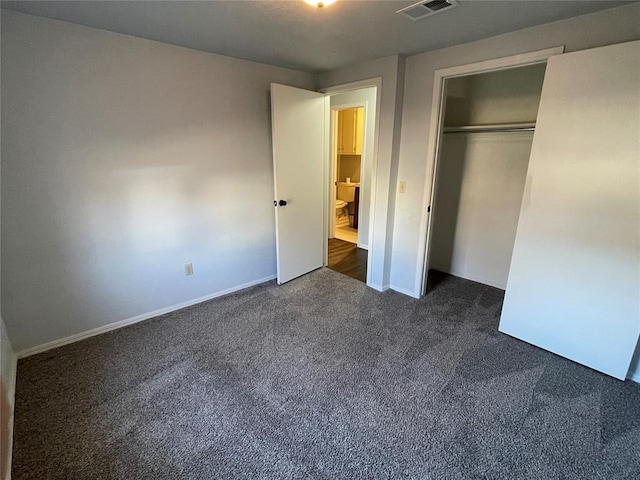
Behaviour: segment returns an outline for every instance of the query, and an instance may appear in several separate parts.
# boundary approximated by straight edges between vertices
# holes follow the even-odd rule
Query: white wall
[[[313,89],[313,75],[178,47],[10,11],[2,11],[2,314],[15,348],[21,350],[275,276],[275,239],[269,97],[270,81]],[[194,276],[185,277],[183,269],[186,262],[193,262]]]
[[[363,153],[361,157],[363,164],[361,168],[362,176],[360,180],[360,210],[358,232],[358,245],[363,248],[368,248],[369,242],[369,222],[371,203],[371,192],[372,164],[375,158],[374,153],[375,122],[376,114],[376,88],[370,87],[331,96],[330,101],[332,108],[339,108],[342,106],[353,106],[354,104],[367,103],[363,144]]]
[[[394,289],[419,295],[422,273],[423,244],[426,239],[419,234],[426,223],[426,212],[422,212],[423,198],[431,197],[430,184],[425,187],[427,148],[434,72],[439,69],[543,49],[565,44],[567,52],[623,42],[640,38],[640,3],[626,6],[531,28],[466,44],[408,57],[406,63],[402,133],[399,162],[398,180],[407,180],[407,194],[397,195],[393,233],[393,252],[391,270],[391,284]]]
[[[320,89],[380,77],[382,81],[382,87],[378,93],[379,127],[377,142],[377,161],[375,167],[375,182],[372,189],[374,208],[370,240],[370,263],[368,267],[372,287],[380,290],[388,288],[390,280],[396,185],[404,86],[404,58],[397,56],[391,56],[354,65],[317,75],[317,83]]]
[[[503,289],[506,287],[530,153],[533,132],[512,133],[444,134],[439,163],[436,199],[432,209],[434,217],[430,259],[430,268]]]

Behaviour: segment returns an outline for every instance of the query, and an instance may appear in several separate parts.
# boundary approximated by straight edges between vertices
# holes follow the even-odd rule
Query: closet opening
[[[441,119],[433,180],[423,294],[436,286],[448,274],[502,289],[506,287],[519,216],[523,198],[525,182],[546,66],[545,62],[512,68],[448,78],[444,78]]]

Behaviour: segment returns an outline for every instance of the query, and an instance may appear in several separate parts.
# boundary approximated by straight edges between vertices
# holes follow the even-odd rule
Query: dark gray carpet
[[[393,292],[377,293],[354,279],[323,269],[284,285],[267,284],[19,361],[13,479],[204,479],[245,478],[353,479],[370,478],[460,479],[469,478],[512,479],[603,479],[640,478],[640,385],[617,381],[497,332],[502,291],[453,277],[443,277],[428,297],[418,301]]]

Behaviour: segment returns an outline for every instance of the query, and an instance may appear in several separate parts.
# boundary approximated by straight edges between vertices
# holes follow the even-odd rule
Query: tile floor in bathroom
[[[345,241],[357,244],[358,238],[358,230],[352,227],[347,226],[336,226],[335,229],[334,237],[339,239]]]

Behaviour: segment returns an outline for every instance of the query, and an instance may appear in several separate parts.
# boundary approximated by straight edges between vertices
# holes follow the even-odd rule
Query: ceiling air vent
[[[434,0],[426,2],[422,1],[399,10],[396,12],[414,21],[433,15],[452,8],[458,6],[458,2],[455,0]]]

